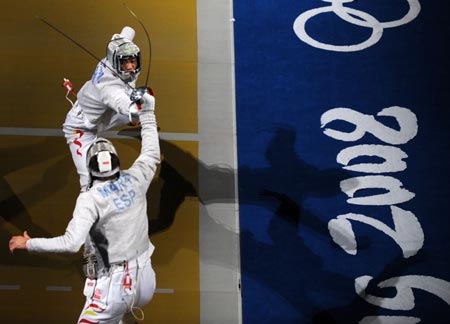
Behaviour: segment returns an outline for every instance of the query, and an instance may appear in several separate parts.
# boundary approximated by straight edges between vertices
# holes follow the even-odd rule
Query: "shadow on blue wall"
[[[303,203],[306,197],[331,197],[340,194],[339,181],[349,177],[347,172],[341,169],[320,170],[304,162],[295,151],[296,131],[290,127],[276,128],[266,150],[265,156],[270,165],[266,168],[256,169],[239,167],[239,197],[241,205],[256,205],[262,207],[268,211],[267,239],[257,239],[252,231],[244,228],[255,226],[255,219],[248,221],[241,216],[241,245],[242,273],[244,278],[243,297],[246,302],[243,310],[245,323],[273,323],[274,318],[281,323],[320,323],[312,320],[321,311],[321,299],[332,294],[335,298],[339,296],[328,289],[347,291],[353,284],[353,279],[325,270],[321,256],[317,255],[306,243],[301,234],[306,230],[331,243],[326,222],[305,207]],[[269,307],[264,295],[268,298],[273,298]]]

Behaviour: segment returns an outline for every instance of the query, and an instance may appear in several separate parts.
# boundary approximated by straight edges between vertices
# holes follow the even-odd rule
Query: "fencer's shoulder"
[[[88,191],[80,192],[77,198],[75,206],[75,209],[79,211],[87,209],[91,209],[94,208],[95,210],[96,203],[92,193],[89,189]]]
[[[117,77],[113,74],[111,65],[110,64],[106,59],[99,61],[93,73],[91,80],[93,85],[99,85],[114,81]]]
[[[100,89],[105,89],[103,90],[112,89],[115,91],[118,89],[123,89],[131,92],[131,90],[129,90],[126,82],[125,82],[117,76],[112,74],[113,73],[105,73],[105,76],[95,85]],[[128,83],[132,88],[134,86],[130,83]]]
[[[136,174],[135,169],[137,169],[133,166],[128,169],[124,170],[121,171],[121,173],[120,177],[123,183],[127,184],[131,184],[137,182],[139,182],[139,178]]]
[[[105,68],[103,71],[103,75],[102,73],[101,78],[98,78],[97,83],[100,84],[104,85],[107,84],[115,84],[113,83],[121,84],[123,83],[118,76],[114,75],[108,68]]]
[[[85,191],[80,192],[77,198],[77,204],[80,203],[84,203],[89,202],[93,200],[93,186]]]

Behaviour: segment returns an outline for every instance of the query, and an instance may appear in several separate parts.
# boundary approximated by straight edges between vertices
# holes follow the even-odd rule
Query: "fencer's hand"
[[[155,106],[155,100],[154,96],[153,96],[147,92],[146,93],[145,92],[140,100],[140,104],[138,106],[139,109],[138,112],[140,114],[148,112],[154,112]]]
[[[148,118],[144,116],[150,116],[154,112],[155,102],[155,98],[147,92],[142,95],[142,96],[138,101],[131,104],[129,111],[129,115],[130,125],[135,126],[139,126],[143,119]]]
[[[11,253],[13,253],[15,249],[27,249],[26,243],[30,238],[30,237],[27,232],[28,231],[24,231],[23,235],[15,236],[12,237],[9,242],[9,249]]]

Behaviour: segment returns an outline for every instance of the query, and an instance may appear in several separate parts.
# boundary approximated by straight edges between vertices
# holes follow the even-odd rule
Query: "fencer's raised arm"
[[[140,100],[140,108],[138,111],[139,119],[141,126],[142,145],[140,154],[128,172],[139,179],[142,179],[148,187],[152,179],[160,162],[160,151],[159,140],[157,130],[157,124],[154,112],[155,108],[155,99],[152,95],[145,93]]]

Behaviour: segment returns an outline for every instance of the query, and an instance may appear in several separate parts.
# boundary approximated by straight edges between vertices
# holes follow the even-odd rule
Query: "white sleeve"
[[[142,144],[141,151],[139,156],[128,171],[133,175],[139,179],[143,179],[147,188],[150,184],[157,169],[157,166],[160,162],[160,150],[156,119],[154,113],[155,112],[146,112],[144,118],[140,113],[139,117],[141,122],[141,130]]]
[[[131,91],[135,84],[135,81],[131,81],[126,83],[117,76],[112,73],[109,69],[112,69],[107,61],[103,61],[105,65],[101,65],[102,72],[101,76],[94,82],[91,83],[96,87],[102,103],[119,114],[128,115],[130,105],[132,104],[130,97]]]
[[[101,98],[102,102],[113,110],[117,113],[124,115],[128,115],[130,106],[132,102],[126,88],[126,85],[119,80],[113,80],[115,81],[108,84],[102,85],[101,92]]]
[[[31,238],[27,243],[27,247],[30,252],[42,252],[65,253],[74,253],[78,252],[85,241],[90,229],[96,220],[97,218],[97,214],[93,200],[88,193],[81,193],[78,198],[76,204],[72,219],[70,221],[66,229],[65,234],[57,237],[49,238]]]

